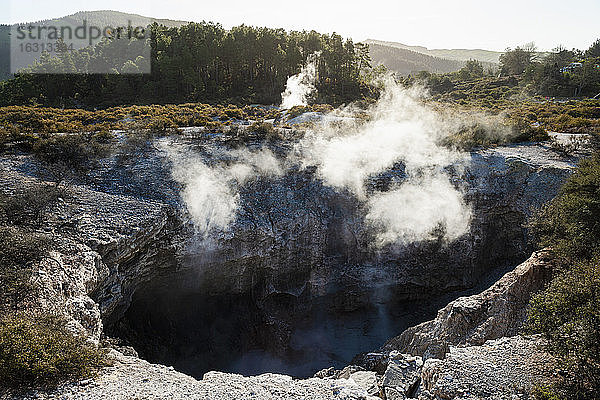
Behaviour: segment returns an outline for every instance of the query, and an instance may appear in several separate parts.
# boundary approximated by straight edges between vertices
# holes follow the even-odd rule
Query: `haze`
[[[451,1],[394,1],[372,0],[367,2],[307,0],[291,2],[270,0],[249,2],[240,0],[220,1],[195,1],[121,0],[48,2],[28,0],[0,0],[1,10],[0,23],[10,23],[39,20],[64,16],[79,11],[102,10],[108,9],[153,17],[192,21],[215,21],[227,28],[242,24],[301,30],[312,29],[322,32],[335,32],[358,41],[369,38],[425,46],[431,48],[479,48],[493,50],[499,50],[534,41],[541,50],[549,50],[560,44],[568,48],[586,49],[600,34],[597,28],[597,18],[600,13],[600,0],[575,0],[566,2],[557,0],[541,1],[508,0],[501,2],[493,2],[469,0]]]

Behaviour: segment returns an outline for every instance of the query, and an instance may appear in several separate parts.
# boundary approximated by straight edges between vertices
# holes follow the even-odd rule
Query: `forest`
[[[203,22],[189,24],[179,27],[168,27],[154,23],[150,27],[151,33],[146,40],[105,40],[97,46],[71,51],[60,51],[58,57],[51,57],[46,53],[33,65],[10,80],[0,83],[0,105],[37,104],[47,106],[72,107],[102,107],[124,104],[155,104],[192,102],[249,104],[256,103],[269,104],[278,103],[288,77],[297,73],[310,54],[319,53],[316,85],[320,97],[317,101],[337,104],[360,98],[362,93],[370,89],[361,81],[361,70],[369,66],[368,47],[355,43],[336,34],[321,34],[314,31],[288,32],[282,29],[259,28],[242,25],[226,31],[220,24]],[[142,57],[132,58],[132,54],[151,54],[151,74],[139,74],[140,65],[149,62]],[[113,74],[86,74],[109,60]],[[59,71],[63,74],[43,74],[46,70]],[[143,52],[143,46],[149,46],[151,51]]]
[[[538,53],[534,44],[529,44],[512,49],[508,48],[500,57],[498,71],[486,69],[483,64],[475,60],[470,60],[459,71],[442,74],[434,74],[424,71],[403,79],[406,84],[420,83],[424,85],[435,95],[456,100],[477,101],[482,99],[481,92],[474,96],[472,92],[464,91],[465,87],[480,86],[484,83],[489,83],[489,87],[496,89],[491,97],[495,100],[521,96],[521,100],[530,99],[536,96],[571,98],[597,97],[600,92],[600,38],[586,50],[568,50],[560,46],[547,53]]]

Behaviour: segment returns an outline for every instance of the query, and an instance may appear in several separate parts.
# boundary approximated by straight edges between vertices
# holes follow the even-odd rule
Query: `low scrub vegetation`
[[[512,143],[544,141],[550,139],[544,129],[540,127],[535,127],[519,119],[505,118],[499,118],[493,115],[487,116],[484,115],[476,118],[469,122],[464,122],[460,128],[453,134],[444,139],[443,144],[449,147],[453,147],[462,150],[470,150],[475,148]]]
[[[95,347],[66,329],[65,322],[58,317],[47,315],[30,315],[19,313],[0,317],[0,386],[5,385],[4,390],[16,390],[34,387],[50,387],[55,386],[65,381],[90,377],[95,373],[96,369],[104,364],[104,353]]]
[[[41,260],[50,247],[51,241],[47,236],[26,228],[21,227],[1,226],[0,231],[0,315],[5,312],[25,307],[27,303],[35,294],[35,288],[31,282],[31,269],[34,263]]]
[[[560,264],[555,277],[546,289],[532,298],[529,311],[529,331],[544,334],[548,344],[546,349],[559,360],[560,380],[553,389],[557,397],[568,399],[595,399],[600,391],[600,153],[589,159],[582,161],[578,169],[567,181],[558,196],[538,212],[530,227],[540,247],[550,246]]]
[[[34,156],[45,164],[50,175],[58,182],[60,182],[71,174],[81,174],[86,172],[92,168],[98,160],[109,155],[111,150],[111,144],[112,136],[108,133],[76,133],[72,134],[46,135],[37,139],[33,144],[32,149]]]
[[[40,232],[41,227],[59,198],[65,196],[65,192],[54,185],[35,185],[11,194],[0,194],[0,397],[25,389],[37,387],[51,387],[67,380],[87,377],[92,375],[96,369],[104,363],[104,353],[95,347],[66,329],[64,320],[38,310],[36,300],[37,287],[32,280],[32,274],[36,264],[46,258],[54,243],[48,235]]]
[[[157,132],[169,132],[181,127],[194,126],[214,127],[231,120],[253,118],[258,119],[275,118],[279,111],[247,106],[242,108],[232,105],[212,105],[197,103],[187,103],[178,105],[125,106],[93,111],[78,109],[63,109],[46,107],[24,106],[16,106],[0,107],[0,122],[2,138],[6,141],[10,134],[16,132],[23,134],[102,132],[119,129],[128,130],[141,130],[145,129]]]
[[[30,279],[33,265],[46,255],[52,244],[50,237],[37,231],[45,216],[58,199],[58,190],[54,187],[45,185],[21,190],[20,192],[9,195],[0,194],[0,314],[21,308],[26,308],[28,303],[35,295],[35,288]]]
[[[559,195],[540,210],[531,224],[532,231],[541,247],[550,247],[565,263],[577,260],[588,260],[600,255],[600,154],[596,154],[593,158],[582,160],[577,170],[564,184]]]

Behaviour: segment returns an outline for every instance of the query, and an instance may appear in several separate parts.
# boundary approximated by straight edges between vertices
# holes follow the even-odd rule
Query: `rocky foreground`
[[[197,380],[166,366],[151,364],[133,355],[125,355],[113,348],[109,355],[112,365],[103,369],[97,378],[63,386],[56,391],[29,393],[25,398],[34,399],[282,399],[402,399],[417,398],[422,400],[443,399],[526,399],[534,386],[552,379],[553,359],[541,349],[543,343],[539,337],[515,336],[503,336],[514,332],[523,320],[525,300],[533,290],[539,287],[550,272],[551,263],[546,254],[542,252],[534,255],[491,287],[480,294],[458,299],[440,311],[436,319],[410,329],[386,344],[381,352],[365,354],[357,364],[338,371],[331,369],[321,371],[312,379],[296,379],[286,375],[266,374],[252,377],[216,372],[206,373],[202,380]],[[421,355],[402,353],[408,350]],[[440,358],[430,357],[435,352]]]
[[[25,398],[90,399],[420,399],[525,399],[534,385],[552,378],[553,359],[541,350],[539,337],[519,337],[530,295],[545,285],[553,265],[544,252],[536,253],[480,294],[459,298],[440,310],[436,318],[416,326],[387,342],[381,350],[357,357],[351,365],[341,370],[325,369],[308,380],[273,374],[250,377],[216,372],[206,373],[201,381],[178,372],[171,367],[148,363],[136,356],[136,352],[118,347],[109,350],[112,363],[94,379],[63,386],[54,391],[29,393]],[[336,231],[336,215],[354,221],[354,203],[321,186],[313,179],[300,174],[286,177],[268,187],[273,209],[284,217],[270,222],[270,214],[255,208],[252,223],[236,222],[236,234],[222,240],[228,263],[228,276],[220,276],[221,267],[209,281],[216,288],[225,288],[233,293],[253,290],[261,305],[282,292],[301,305],[321,296],[333,286],[341,293],[355,293],[354,297],[344,298],[343,307],[357,308],[369,296],[359,296],[363,281],[379,289],[377,279],[396,285],[402,298],[419,298],[419,293],[469,287],[493,268],[486,262],[501,259],[507,247],[515,254],[505,255],[505,260],[517,258],[528,249],[521,224],[525,220],[532,204],[538,205],[552,197],[575,163],[543,146],[503,147],[472,154],[472,163],[467,175],[467,196],[475,205],[474,225],[465,243],[458,243],[452,256],[440,259],[446,266],[422,266],[400,269],[401,261],[352,253],[362,241],[360,234],[332,248],[324,248]],[[177,187],[170,181],[159,154],[153,150],[142,156],[143,162],[109,167],[95,176],[95,185],[76,184],[69,188],[69,196],[58,203],[44,229],[59,240],[49,257],[34,270],[33,278],[40,288],[38,306],[67,316],[71,330],[84,335],[92,342],[100,343],[106,327],[123,316],[140,286],[182,269],[180,250],[185,246],[177,202]],[[43,184],[27,156],[1,160],[0,189],[6,192],[32,184]],[[262,265],[269,266],[278,261],[281,268],[265,268],[264,287],[246,287],[255,277],[243,261],[251,255]],[[308,254],[316,261],[307,270],[292,276],[289,270]],[[313,196],[287,200],[289,188],[300,188]],[[290,226],[299,227],[287,241],[289,248],[276,248]],[[340,252],[351,261],[329,265],[323,261]],[[285,337],[288,320],[275,322],[277,337]],[[262,192],[242,194],[247,205]],[[305,213],[306,200],[315,198],[315,209]],[[349,231],[363,232],[361,222],[354,222]],[[356,286],[354,276],[367,277]],[[381,271],[378,275],[367,274],[370,270]],[[340,201],[329,205],[331,197]],[[414,254],[407,250],[406,259]]]

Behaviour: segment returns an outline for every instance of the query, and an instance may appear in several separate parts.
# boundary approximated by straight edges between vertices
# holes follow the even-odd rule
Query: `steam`
[[[245,149],[228,151],[213,147],[210,157],[203,157],[180,145],[172,142],[164,142],[158,147],[165,152],[172,165],[172,178],[183,186],[181,195],[197,232],[206,239],[213,232],[225,231],[235,219],[240,204],[239,187],[258,176],[278,176],[284,173],[280,163],[270,150],[264,149],[253,152]]]
[[[369,199],[369,211],[366,218],[372,224],[380,229],[377,244],[381,246],[392,243],[408,243],[417,241],[434,239],[442,236],[448,239],[456,239],[468,231],[470,218],[470,211],[465,205],[460,194],[443,175],[436,176],[430,176],[419,182],[412,181],[405,183],[397,190],[391,192],[378,194]]]
[[[457,239],[469,230],[471,210],[464,200],[461,186],[452,180],[448,170],[459,170],[469,160],[469,154],[440,145],[460,127],[459,119],[434,109],[424,101],[424,93],[417,89],[404,89],[390,80],[379,100],[367,110],[353,110],[351,106],[334,112],[340,115],[355,115],[361,118],[323,118],[321,123],[315,124],[284,158],[278,158],[269,150],[251,151],[247,149],[231,150],[215,145],[204,148],[208,155],[200,155],[183,146],[172,143],[163,147],[173,165],[173,178],[183,186],[182,197],[198,232],[207,237],[211,232],[227,230],[235,219],[240,203],[239,188],[258,176],[275,177],[286,174],[286,166],[303,167],[316,167],[316,177],[326,185],[352,194],[362,203],[365,210],[364,221],[374,229],[378,246],[444,238],[448,240]],[[300,74],[306,77],[288,83],[289,95],[283,97],[286,105],[297,104],[298,97],[305,101],[307,76],[315,73],[309,62]],[[391,168],[400,164],[405,171],[401,179],[395,174],[386,192],[378,192],[369,182],[388,173]],[[296,91],[289,89],[297,82]]]
[[[325,184],[341,190],[348,190],[365,202],[368,210],[366,220],[378,230],[377,241],[381,245],[397,242],[409,242],[431,239],[441,231],[448,240],[456,239],[468,231],[471,213],[464,201],[461,191],[452,184],[445,168],[451,165],[460,166],[466,159],[466,154],[451,150],[440,145],[441,140],[452,132],[452,125],[422,101],[423,93],[416,89],[404,89],[390,81],[386,84],[387,89],[380,99],[368,112],[369,121],[357,125],[352,129],[341,132],[332,127],[323,127],[308,134],[297,150],[304,156],[304,165],[316,165],[318,175]],[[369,195],[367,188],[368,177],[386,172],[398,161],[405,166],[406,180],[389,192]]]
[[[282,101],[281,108],[285,109],[289,109],[295,106],[305,106],[310,95],[314,92],[317,73],[317,63],[320,52],[309,55],[306,63],[302,68],[300,73],[289,77],[286,84],[286,88],[282,95]]]

